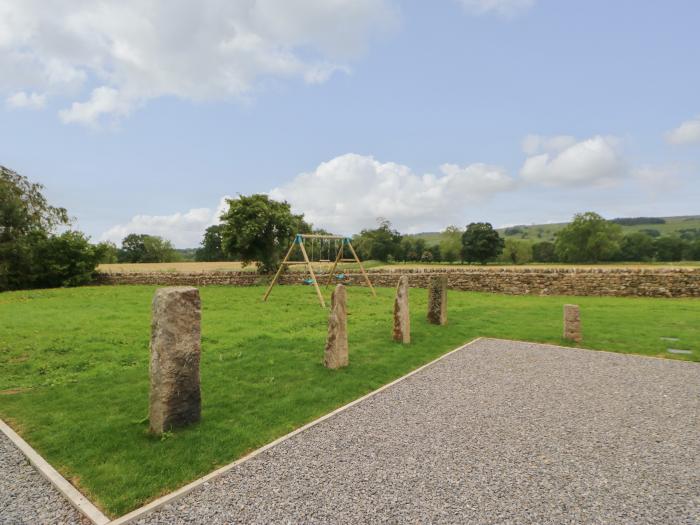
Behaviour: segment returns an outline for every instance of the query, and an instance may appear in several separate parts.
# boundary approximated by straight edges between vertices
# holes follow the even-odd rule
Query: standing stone
[[[427,318],[429,323],[433,324],[442,325],[447,324],[447,275],[441,275],[439,276],[432,276],[429,283],[428,308]]]
[[[201,330],[201,303],[198,289],[191,287],[165,287],[157,290],[153,299],[150,353],[150,378],[149,419],[151,432],[159,434],[171,429],[199,421],[201,416],[200,372],[199,373]]]
[[[564,331],[563,336],[565,339],[580,343],[582,340],[579,305],[566,304],[564,307]]]
[[[409,303],[409,297],[408,276],[403,275],[398,282],[394,304],[394,313],[393,336],[394,341],[406,344],[410,343],[410,326]]]
[[[328,336],[325,348],[324,357],[324,365],[328,368],[334,369],[348,366],[349,362],[348,353],[347,324],[346,293],[345,285],[338,284],[333,292],[331,302],[332,302],[328,325]]]

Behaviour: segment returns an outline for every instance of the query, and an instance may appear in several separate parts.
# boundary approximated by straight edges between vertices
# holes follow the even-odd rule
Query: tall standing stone
[[[331,309],[328,324],[328,335],[324,355],[324,365],[328,368],[334,369],[348,366],[349,362],[348,351],[347,326],[346,289],[342,284],[338,284],[332,294]]]
[[[394,341],[406,344],[410,343],[410,326],[409,303],[409,295],[408,276],[402,275],[398,282],[394,304],[394,313],[393,336]]]
[[[442,325],[447,324],[447,275],[440,275],[438,276],[431,276],[429,284],[428,301],[428,309],[427,318],[429,323],[433,324]]]
[[[582,341],[581,325],[580,320],[580,311],[578,305],[565,304],[564,307],[564,328],[563,337],[568,340],[574,341],[578,343]]]
[[[160,434],[171,429],[199,421],[201,416],[200,372],[201,316],[201,305],[199,291],[192,287],[165,287],[157,290],[153,300],[150,351],[150,378],[149,419],[151,432]]]

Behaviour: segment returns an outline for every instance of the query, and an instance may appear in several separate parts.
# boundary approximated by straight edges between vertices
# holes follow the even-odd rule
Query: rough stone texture
[[[347,327],[346,288],[342,284],[338,284],[332,294],[332,302],[328,325],[328,335],[324,353],[324,365],[328,368],[334,369],[348,366],[349,362],[348,350]]]
[[[632,268],[507,268],[476,267],[472,268],[437,269],[384,269],[368,270],[372,283],[379,287],[394,287],[398,273],[409,275],[410,286],[416,288],[427,288],[430,277],[434,275],[447,275],[449,289],[520,295],[640,296],[653,297],[700,297],[700,269]],[[209,285],[253,286],[268,283],[270,277],[257,275],[253,272],[227,271],[212,272],[167,272],[98,274],[94,283],[107,285],[122,284],[172,285],[202,286]],[[281,277],[280,284],[301,284],[306,276],[302,273],[288,272]],[[364,286],[364,280],[360,274],[346,273],[353,285]],[[323,282],[328,275],[322,271],[318,276],[319,282]]]
[[[394,341],[406,344],[410,343],[410,320],[408,276],[401,276],[397,284],[396,293],[394,304],[393,327],[393,337]]]
[[[0,524],[6,525],[67,524],[76,524],[89,525],[91,522],[82,516],[28,461],[25,457],[1,431],[0,434]]]
[[[145,524],[304,523],[361,523],[636,524],[700,524],[700,366],[695,363],[498,340],[480,340],[384,391],[275,446],[137,523]]]
[[[580,311],[578,305],[566,304],[563,308],[563,318],[564,322],[563,335],[564,338],[578,343],[582,342],[582,336],[580,318]]]
[[[428,304],[427,319],[430,324],[443,325],[447,324],[447,276],[443,275],[438,275],[430,277],[430,283],[428,293]]]
[[[150,351],[150,400],[149,414],[150,430],[155,433],[161,433],[167,430],[199,421],[201,413],[200,375],[199,371],[201,332],[201,304],[198,289],[190,287],[171,287],[157,290],[154,297]]]

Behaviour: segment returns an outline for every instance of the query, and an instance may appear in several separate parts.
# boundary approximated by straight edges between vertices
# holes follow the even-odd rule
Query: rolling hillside
[[[643,231],[655,236],[671,235],[684,236],[690,239],[700,239],[700,215],[684,216],[650,218],[635,224],[621,224],[624,233]],[[507,228],[498,228],[499,233],[507,238],[525,239],[536,242],[553,240],[556,232],[563,228],[568,223],[554,223],[550,224],[519,225]],[[415,235],[415,237],[423,238],[429,245],[439,242],[440,232],[424,232]],[[622,219],[621,222],[628,222],[632,219]]]

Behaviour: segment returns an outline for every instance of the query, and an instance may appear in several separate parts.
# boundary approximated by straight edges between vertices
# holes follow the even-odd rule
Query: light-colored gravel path
[[[0,524],[4,525],[71,524],[90,524],[82,516],[28,461],[25,457],[1,431],[0,434]]]
[[[497,340],[481,340],[388,389],[266,451],[162,509],[141,519],[138,524],[228,523],[553,523],[700,524],[700,364]]]

